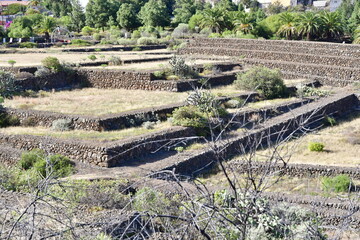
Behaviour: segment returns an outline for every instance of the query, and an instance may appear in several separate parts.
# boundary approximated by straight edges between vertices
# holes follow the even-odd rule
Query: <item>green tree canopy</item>
[[[191,17],[195,14],[197,10],[202,10],[203,8],[203,4],[196,0],[176,0],[175,7],[173,12],[174,18],[172,22],[175,24],[184,23],[188,23]]]
[[[125,29],[128,30],[133,30],[139,27],[140,25],[139,18],[138,20],[136,9],[134,5],[129,3],[125,3],[123,4],[122,4],[117,13],[117,21],[120,27]]]
[[[319,17],[316,13],[312,12],[305,12],[298,17],[296,21],[296,28],[299,35],[299,36],[306,37],[306,40],[310,41],[311,39],[319,33],[321,24],[321,21]]]
[[[139,17],[144,26],[153,26],[155,27],[158,26],[168,26],[170,22],[170,16],[168,12],[168,10],[165,3],[161,0],[151,0],[145,4],[141,9],[139,13]]]

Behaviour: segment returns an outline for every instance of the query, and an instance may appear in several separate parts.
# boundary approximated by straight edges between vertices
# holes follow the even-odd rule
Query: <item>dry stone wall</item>
[[[258,142],[263,142],[263,144],[268,144],[269,140],[276,141],[285,137],[292,133],[305,127],[309,129],[317,127],[322,124],[323,116],[336,114],[342,116],[359,106],[359,100],[353,93],[344,92],[316,101],[295,109],[282,115],[270,119],[261,124],[255,129],[251,130],[250,132],[226,142],[223,147],[222,156],[229,158],[234,155],[239,154],[239,149],[248,149],[257,145]],[[174,165],[170,166],[164,169],[170,170],[175,168],[179,174],[191,176],[194,175],[199,174],[199,171],[194,169],[201,169],[202,172],[208,167],[212,166],[216,161],[214,153],[211,149],[206,149],[195,154]]]

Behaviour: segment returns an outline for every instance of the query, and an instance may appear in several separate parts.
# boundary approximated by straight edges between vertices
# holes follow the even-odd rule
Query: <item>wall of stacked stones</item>
[[[35,136],[25,135],[10,135],[0,134],[0,144],[4,144],[9,146],[13,148],[24,150],[31,150],[36,148],[40,148],[45,150],[50,153],[57,154],[61,154],[70,158],[70,159],[102,166],[106,166],[106,162],[108,158],[107,153],[105,148],[99,144],[84,143],[84,142],[74,140],[58,139],[50,137]]]
[[[209,55],[232,56],[239,56],[252,59],[259,59],[279,61],[294,62],[315,64],[330,65],[337,66],[358,68],[360,63],[359,59],[355,58],[333,56],[323,55],[315,55],[314,52],[318,51],[313,49],[313,54],[303,54],[297,52],[293,49],[289,52],[279,52],[265,51],[251,50],[236,48],[229,48],[228,46],[224,46],[219,48],[210,47],[202,48],[204,47],[184,48],[179,51],[180,54],[194,54]]]
[[[24,150],[31,150],[37,148],[43,149],[48,152],[54,154],[60,154],[69,157],[70,159],[103,167],[110,167],[117,166],[122,163],[129,161],[134,158],[144,155],[157,149],[173,139],[184,138],[196,135],[192,128],[178,127],[173,127],[173,128],[128,139],[116,141],[111,143],[107,142],[102,143],[89,141],[62,139],[41,136],[19,135],[10,135],[0,134],[0,143],[15,149]],[[8,159],[6,154],[0,154],[0,160],[4,159],[4,163],[10,164],[19,159],[9,158]]]
[[[197,39],[190,41],[190,46],[198,46],[195,44],[201,44],[201,46],[206,46],[208,43],[207,47],[220,46],[236,45],[240,44],[251,45],[255,46],[258,45],[263,45],[269,47],[275,46],[279,46],[284,47],[285,50],[287,47],[294,48],[323,49],[327,49],[328,53],[330,53],[326,55],[332,55],[331,52],[335,52],[339,51],[348,53],[349,52],[354,52],[359,54],[360,49],[360,45],[344,44],[329,43],[321,42],[297,41],[277,40],[269,40],[247,39],[238,39],[216,38],[210,39],[211,38]]]
[[[323,116],[328,115],[337,114],[341,116],[352,110],[359,105],[359,99],[354,94],[342,93],[344,94],[337,95],[311,103],[295,109],[290,112],[274,118],[270,119],[260,126],[252,130],[247,134],[231,142],[226,143],[226,146],[222,152],[222,156],[226,158],[240,154],[242,149],[248,149],[257,145],[260,140],[264,144],[268,144],[270,140],[278,140],[283,138],[294,132],[303,129],[301,127],[314,128],[323,123]],[[205,150],[197,155],[189,157],[183,161],[171,166],[165,169],[171,169],[176,168],[178,173],[185,175],[195,175],[200,172],[194,172],[194,169],[200,169],[204,170],[204,166],[210,166],[217,161],[216,160],[213,150]]]

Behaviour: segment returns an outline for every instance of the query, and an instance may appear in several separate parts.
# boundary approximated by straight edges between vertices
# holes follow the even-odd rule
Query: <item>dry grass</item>
[[[71,139],[92,140],[106,142],[118,140],[126,138],[140,135],[157,131],[172,127],[169,123],[165,122],[161,122],[163,123],[156,124],[153,129],[146,129],[143,127],[137,127],[125,129],[114,131],[106,131],[102,132],[94,131],[76,130],[68,131],[54,131],[48,128],[38,127],[15,127],[1,128],[0,133],[6,134],[17,135],[28,135],[43,136],[47,136],[65,139]]]
[[[334,126],[325,128],[284,144],[281,148],[280,153],[284,156],[291,156],[289,163],[308,164],[313,164],[337,166],[342,166],[357,167],[360,163],[360,144],[351,144],[348,140],[353,133],[360,133],[360,118],[360,114],[356,114],[348,120],[340,122],[339,124]],[[323,152],[313,152],[308,149],[309,142],[319,142],[324,144],[325,148]],[[267,149],[265,150],[261,150],[257,152],[258,160],[263,161],[271,153],[272,149]],[[360,134],[356,136],[360,138]]]
[[[114,52],[108,51],[110,52],[93,52],[83,53],[79,52],[79,53],[73,52],[75,53],[58,52],[54,50],[53,52],[41,53],[23,53],[1,54],[0,57],[0,66],[11,66],[8,64],[8,60],[15,60],[16,62],[15,66],[28,66],[41,65],[41,61],[45,58],[49,56],[56,57],[61,61],[76,63],[93,62],[87,57],[94,54],[97,58],[96,62],[97,61],[102,61],[109,60],[111,56],[115,56],[119,57],[123,60],[146,59],[156,58],[161,57],[169,57],[169,55],[161,54],[159,51],[157,55],[146,55],[141,52],[136,53],[132,52],[120,52],[118,51]],[[105,58],[100,58],[101,54],[105,56]]]
[[[116,89],[103,89],[87,88],[85,89],[48,93],[47,96],[41,98],[15,97],[12,99],[7,99],[4,105],[8,107],[26,109],[30,109],[62,113],[67,114],[94,115],[98,116],[107,114],[118,113],[130,110],[140,109],[150,107],[154,107],[168,104],[181,102],[185,100],[188,95],[187,93],[179,93],[159,91],[132,90]]]

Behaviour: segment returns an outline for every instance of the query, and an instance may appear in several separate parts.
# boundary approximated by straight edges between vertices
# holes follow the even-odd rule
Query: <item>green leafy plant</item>
[[[320,152],[324,151],[325,145],[323,143],[317,142],[310,142],[308,146],[308,149],[311,151],[316,152]]]
[[[178,147],[176,147],[173,149],[179,153],[183,152],[185,149],[184,147],[180,146]]]
[[[200,111],[198,107],[190,105],[191,106],[186,106],[178,108],[173,111],[173,124],[183,126],[189,127],[202,128],[206,127],[208,120],[204,113]]]
[[[301,86],[297,91],[297,95],[300,97],[325,97],[329,95],[330,95],[330,91],[326,90],[319,89],[312,87],[305,86]]]
[[[13,67],[14,67],[14,66],[16,63],[16,61],[14,60],[9,60],[7,61],[10,66]]]
[[[109,60],[109,65],[116,66],[122,65],[122,61],[120,57],[115,56],[111,56]]]
[[[335,118],[329,116],[325,116],[324,121],[325,124],[331,126],[333,126],[337,124],[337,122]]]
[[[28,42],[24,42],[19,44],[21,45],[18,47],[23,48],[36,48],[37,46],[37,44],[36,43]]]
[[[352,183],[351,185],[351,180],[349,176],[344,174],[343,174],[332,177],[326,177],[322,178],[322,187],[324,191],[344,192],[348,192],[350,190]]]
[[[92,61],[94,61],[98,58],[94,55],[89,55],[88,58],[89,59]]]
[[[131,50],[134,51],[142,51],[142,48],[137,46],[138,47],[135,47]]]
[[[16,92],[17,88],[15,83],[16,79],[15,80],[15,75],[9,72],[1,71],[0,69],[0,96],[7,98],[8,98],[12,97],[15,92]]]
[[[82,46],[88,46],[93,45],[88,41],[80,39],[75,39],[71,41],[71,45]]]
[[[58,58],[54,57],[49,57],[51,56],[47,57],[41,61],[43,66],[55,72],[59,72],[63,69],[61,64]]]
[[[246,72],[238,75],[236,80],[234,84],[235,84],[236,88],[244,90],[255,91],[259,92],[264,98],[269,99],[277,98],[282,97],[287,97],[286,87],[283,81],[280,70],[273,70],[262,66],[258,66],[252,68]]]

